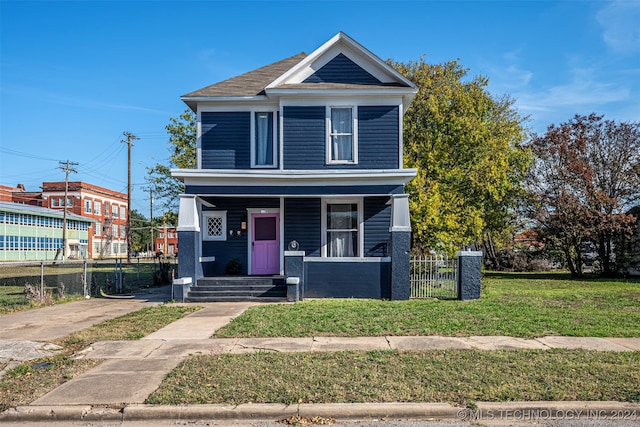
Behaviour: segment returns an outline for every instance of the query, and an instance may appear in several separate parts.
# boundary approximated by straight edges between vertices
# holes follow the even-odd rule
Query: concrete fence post
[[[482,251],[457,251],[458,265],[458,299],[465,300],[480,299],[481,281],[481,277]]]

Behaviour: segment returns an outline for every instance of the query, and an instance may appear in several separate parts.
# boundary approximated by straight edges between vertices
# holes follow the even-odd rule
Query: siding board
[[[320,169],[324,167],[325,159],[325,106],[299,107],[290,107],[283,107],[283,135],[284,169]]]
[[[292,240],[296,240],[299,244],[299,250],[306,252],[306,256],[311,256],[315,257],[320,256],[321,238],[321,202],[319,198],[298,198],[294,199],[285,199],[285,228],[284,233],[285,243],[285,249]]]
[[[202,128],[201,143],[202,153],[202,169],[250,169],[250,123],[251,117],[249,112],[202,112],[201,117],[201,124]]]
[[[396,169],[400,167],[399,162],[399,110],[398,106],[360,106],[358,109],[358,134],[359,156],[359,168],[370,169]]]
[[[364,199],[364,257],[370,256],[375,257],[388,256],[390,253],[388,248],[390,235],[389,231],[391,220],[391,206],[386,204],[389,199],[388,197],[373,197]]]
[[[340,53],[317,71],[306,79],[303,83],[333,83],[356,84],[381,84],[381,82],[342,53]]]

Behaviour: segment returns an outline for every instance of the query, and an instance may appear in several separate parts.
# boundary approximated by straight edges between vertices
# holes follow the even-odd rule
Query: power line
[[[39,156],[29,153],[27,153],[7,148],[0,147],[0,152],[15,156],[35,159],[39,160],[52,161],[58,161],[55,159]]]

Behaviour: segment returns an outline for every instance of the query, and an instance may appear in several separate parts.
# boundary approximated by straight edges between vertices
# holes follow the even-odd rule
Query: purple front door
[[[256,275],[263,274],[280,274],[280,255],[279,232],[279,213],[251,214],[252,235],[252,239],[251,243],[252,247],[252,268],[251,272]]]

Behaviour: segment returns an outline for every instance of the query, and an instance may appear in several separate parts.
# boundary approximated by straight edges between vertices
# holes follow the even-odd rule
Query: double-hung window
[[[355,130],[354,108],[350,107],[330,107],[328,116],[328,144],[327,151],[328,155],[327,163],[357,163],[357,146],[356,142],[357,136]]]
[[[276,151],[274,148],[274,112],[256,112],[254,115],[254,125],[252,153],[252,167],[276,167]]]
[[[361,203],[354,201],[325,201],[324,224],[325,231],[324,242],[326,249],[325,253],[327,257],[357,257],[361,256]]]

